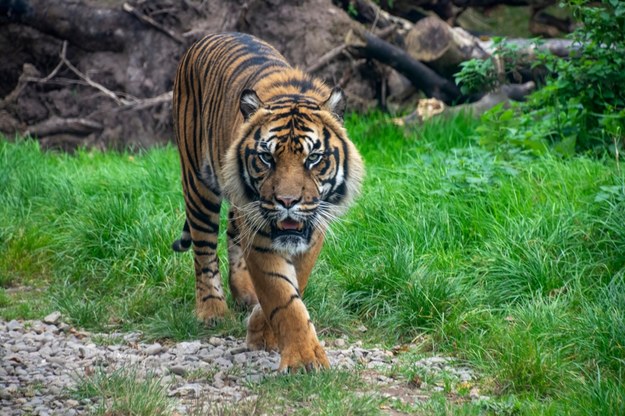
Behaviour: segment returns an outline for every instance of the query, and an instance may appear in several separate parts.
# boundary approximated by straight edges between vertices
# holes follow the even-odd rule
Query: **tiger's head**
[[[345,95],[337,86],[323,99],[303,94],[277,95],[263,103],[254,90],[244,90],[241,96],[240,105],[243,121],[237,138],[229,148],[224,165],[225,178],[224,191],[228,199],[239,211],[247,225],[249,235],[260,234],[270,239],[271,249],[291,254],[301,253],[308,249],[314,232],[324,232],[329,222],[345,211],[359,192],[364,174],[364,166],[360,155],[348,136],[342,124],[342,119],[345,107]]]

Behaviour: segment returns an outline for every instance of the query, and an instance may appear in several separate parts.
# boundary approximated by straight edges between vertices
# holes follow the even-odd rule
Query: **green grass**
[[[98,367],[88,376],[84,376],[77,380],[77,384],[71,394],[77,399],[94,398],[98,401],[89,414],[98,415],[170,416],[174,409],[173,400],[167,397],[165,388],[158,377],[149,374],[141,379],[137,375],[135,369],[125,368],[108,371]]]
[[[321,336],[344,334],[389,345],[420,339],[424,350],[457,356],[481,373],[480,390],[494,399],[486,403],[455,403],[443,394],[413,411],[423,414],[625,414],[625,176],[613,161],[580,157],[570,158],[497,155],[478,146],[474,136],[478,122],[463,117],[427,125],[406,134],[379,115],[348,117],[347,126],[367,162],[367,177],[362,197],[346,217],[333,226],[304,297]],[[34,141],[13,142],[0,141],[0,315],[6,319],[40,317],[57,308],[77,326],[96,331],[143,330],[147,338],[198,339],[214,333],[244,336],[243,313],[236,311],[216,328],[206,328],[193,319],[194,287],[191,254],[174,254],[169,247],[184,223],[177,152],[170,146],[132,155],[83,151],[71,156],[41,151]],[[224,249],[221,253],[223,275],[227,274]],[[363,324],[369,329],[364,335],[353,329]],[[269,389],[287,389],[270,383]]]

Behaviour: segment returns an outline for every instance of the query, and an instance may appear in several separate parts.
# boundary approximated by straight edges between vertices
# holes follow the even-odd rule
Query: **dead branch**
[[[154,97],[143,99],[137,101],[123,106],[118,110],[132,110],[136,111],[141,110],[155,106],[164,103],[171,102],[173,95],[173,91],[169,91]]]
[[[71,71],[85,82],[90,86],[98,90],[106,96],[112,99],[117,103],[121,105],[129,104],[138,100],[134,97],[130,100],[122,98],[102,85],[92,80],[85,74],[80,71],[67,59],[65,54],[67,41],[64,41],[62,51],[60,55],[61,60]]]
[[[333,60],[337,57],[341,55],[343,51],[347,48],[347,44],[342,44],[332,49],[314,61],[315,63],[306,68],[306,72],[313,73],[322,68]]]
[[[128,3],[124,3],[122,8],[125,12],[129,13],[138,19],[142,22],[151,26],[155,28],[163,33],[167,35],[180,44],[185,44],[185,39],[181,35],[167,28],[161,24],[150,17],[142,13],[138,10]]]
[[[82,135],[86,135],[103,129],[103,125],[95,121],[83,118],[62,118],[55,116],[40,123],[34,125],[24,132],[25,135],[36,136],[48,136],[61,133],[75,134]]]

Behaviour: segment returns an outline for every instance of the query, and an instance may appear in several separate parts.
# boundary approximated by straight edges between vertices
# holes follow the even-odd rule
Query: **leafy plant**
[[[497,88],[509,77],[518,78],[518,68],[520,67],[523,57],[520,53],[517,45],[507,43],[505,38],[493,37],[494,50],[490,58],[484,59],[474,59],[462,62],[460,65],[461,69],[455,76],[455,81],[460,87],[462,93],[466,95],[486,91],[491,91]]]
[[[625,39],[625,2],[617,0],[603,0],[601,4],[591,6],[587,0],[569,0],[566,4],[581,23],[580,27],[570,36],[574,46],[568,59],[560,59],[546,53],[540,54],[535,65],[543,65],[550,73],[544,87],[532,94],[526,103],[514,107],[515,117],[499,130],[500,136],[496,141],[534,150],[545,143],[551,144],[556,152],[565,155],[570,155],[580,151],[604,151],[609,148],[617,157],[619,151],[625,144],[624,128],[625,124]],[[486,113],[483,120],[488,124],[493,121],[500,121],[507,111],[499,107]],[[472,81],[468,75],[462,73],[458,80],[463,82]],[[466,64],[468,69],[475,64]]]

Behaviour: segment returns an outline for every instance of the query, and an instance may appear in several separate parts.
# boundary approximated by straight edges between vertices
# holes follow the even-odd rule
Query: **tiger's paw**
[[[231,292],[237,304],[242,306],[250,308],[259,303],[249,273],[245,268],[240,267],[233,270],[230,275],[229,282]]]
[[[279,367],[279,371],[297,371],[302,370],[309,371],[317,371],[325,368],[329,368],[329,362],[325,350],[316,339],[313,343],[298,343],[292,344],[284,348],[281,352],[281,359]]]
[[[196,303],[196,307],[195,311],[197,319],[207,324],[212,324],[216,321],[224,317],[228,311],[228,308],[225,300],[212,298],[202,302],[198,300]]]
[[[246,343],[249,350],[257,350],[274,351],[278,350],[278,341],[272,329],[269,324],[268,324],[259,304],[253,310],[248,320]]]

